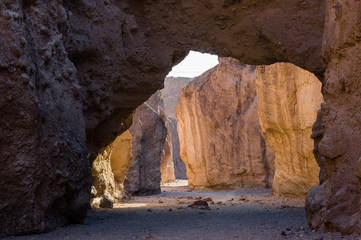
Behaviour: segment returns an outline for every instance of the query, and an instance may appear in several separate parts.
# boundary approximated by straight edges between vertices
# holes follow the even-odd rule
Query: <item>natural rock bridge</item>
[[[324,99],[311,135],[315,142],[314,152],[320,168],[320,186],[311,190],[307,197],[309,222],[315,227],[346,233],[360,232],[360,192],[359,188],[361,147],[360,111],[361,17],[361,2],[346,0],[273,0],[269,1],[253,0],[234,1],[208,0],[135,0],[99,1],[91,0],[63,1],[1,0],[0,5],[0,116],[0,161],[2,167],[0,171],[0,235],[19,234],[41,232],[63,225],[82,221],[89,205],[91,181],[90,163],[101,150],[129,127],[133,110],[149,98],[154,92],[162,87],[164,78],[173,65],[181,61],[189,50],[215,53],[222,57],[234,57],[242,63],[256,65],[280,62],[290,62],[317,75],[323,85],[322,91]]]

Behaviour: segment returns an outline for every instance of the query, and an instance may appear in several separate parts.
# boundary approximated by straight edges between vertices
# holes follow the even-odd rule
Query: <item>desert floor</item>
[[[186,181],[181,180],[173,183],[162,185],[162,193],[154,196],[134,197],[126,203],[115,205],[115,209],[107,210],[91,210],[83,225],[73,225],[55,230],[44,234],[5,238],[19,240],[31,240],[72,239],[77,240],[112,239],[116,240],[121,239],[198,239],[243,239],[317,239],[321,240],[334,239],[360,239],[355,236],[342,236],[338,233],[325,233],[308,229],[304,208],[304,199],[271,196],[271,190],[265,189],[255,190],[209,191],[188,190]],[[209,209],[193,208],[187,206],[199,199],[208,197]]]

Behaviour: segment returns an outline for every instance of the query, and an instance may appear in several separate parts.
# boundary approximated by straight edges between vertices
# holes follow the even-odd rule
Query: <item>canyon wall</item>
[[[287,0],[201,1],[182,0],[136,1],[100,1],[90,0],[68,1],[53,0],[45,1],[0,1],[0,72],[1,76],[0,103],[0,139],[0,191],[2,195],[0,206],[0,235],[42,232],[62,225],[81,222],[89,206],[91,177],[88,155],[91,161],[107,146],[130,126],[132,112],[157,90],[162,88],[164,78],[173,65],[181,61],[190,49],[237,58],[241,63],[257,65],[279,62],[290,62],[316,74],[323,82],[324,102],[313,131],[316,158],[321,168],[320,186],[309,193],[307,206],[308,218],[313,227],[323,227],[327,230],[337,230],[345,233],[360,232],[360,198],[358,164],[360,149],[357,145],[361,137],[359,125],[359,92],[360,18],[361,6],[359,1],[338,0],[322,1]]]
[[[310,137],[312,132],[312,126],[316,119],[317,112],[323,100],[321,93],[321,83],[313,74],[291,64],[285,63],[279,63],[268,66],[257,67],[257,76],[256,83],[258,101],[256,105],[262,131],[275,154],[275,174],[272,188],[275,195],[292,196],[305,196],[310,188],[317,186],[319,182],[318,178],[320,170],[313,154],[313,142]]]
[[[166,124],[167,132],[167,141],[170,147],[170,159],[173,160],[174,176],[177,179],[185,179],[187,178],[185,165],[180,156],[179,140],[177,130],[176,109],[179,98],[180,97],[181,89],[185,87],[193,78],[175,77],[165,77],[164,88],[160,92],[164,105],[164,110],[165,116],[163,119]],[[171,176],[169,180],[164,179],[165,181],[169,181],[173,178]]]
[[[229,58],[220,58],[220,64],[193,80],[187,87],[183,88],[177,107],[177,118],[182,160],[186,163],[189,187],[197,189],[226,189],[270,187],[273,177],[273,161],[274,157],[271,149],[267,147],[260,128],[257,112],[257,102],[255,81],[257,76],[256,67],[241,65],[237,60]]]
[[[40,2],[34,4],[30,1],[18,1],[0,1],[0,142],[0,189],[1,193],[0,212],[0,237],[11,234],[21,234],[43,232],[54,228],[72,223],[81,223],[86,215],[89,204],[91,185],[91,174],[86,145],[85,121],[82,109],[82,103],[79,83],[76,75],[77,71],[73,63],[69,60],[63,37],[59,29],[66,25],[68,17],[67,11],[63,7],[62,1]]]
[[[163,104],[158,91],[146,102],[137,108],[133,118],[133,123],[130,129],[122,134],[102,151],[93,162],[92,172],[93,178],[93,192],[94,196],[91,200],[92,207],[108,208],[112,208],[114,203],[119,202],[131,194],[151,194],[160,192],[161,172],[161,158],[166,154],[163,150],[166,136],[167,132],[165,125],[162,119],[163,114]]]
[[[361,138],[361,114],[360,95],[361,83],[360,79],[361,73],[361,46],[360,42],[361,36],[361,1],[327,1],[326,25],[323,40],[323,60],[326,70],[323,86],[323,93],[325,101],[322,105],[316,122],[314,126],[312,136],[315,141],[315,155],[319,164],[322,169],[320,177],[321,186],[315,188],[310,191],[307,197],[306,207],[309,224],[315,228],[322,228],[328,231],[340,231],[346,234],[356,232],[361,234],[360,189],[361,170],[360,165],[361,150],[360,146]]]
[[[145,103],[139,107],[138,107],[133,119],[133,123],[129,131],[132,136],[132,150],[133,160],[129,169],[126,175],[127,179],[127,184],[126,188],[128,192],[134,195],[144,195],[160,193],[161,171],[160,171],[162,152],[163,154],[164,144],[167,134],[167,130],[164,122],[162,119],[163,112],[161,107],[162,103],[159,97],[159,92],[157,92]]]

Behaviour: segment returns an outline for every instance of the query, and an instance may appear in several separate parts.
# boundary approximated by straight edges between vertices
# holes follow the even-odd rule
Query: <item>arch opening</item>
[[[312,153],[313,143],[310,137],[312,125],[316,118],[316,113],[322,100],[321,84],[314,75],[291,64],[285,63],[278,63],[268,66],[257,66],[241,65],[236,59],[220,58],[220,63],[210,70],[193,79],[183,79],[183,88],[177,87],[181,91],[176,113],[170,114],[158,107],[165,106],[167,101],[161,91],[154,94],[141,108],[147,107],[150,113],[155,113],[164,121],[161,116],[169,114],[177,118],[175,125],[179,133],[180,155],[186,166],[189,185],[184,185],[184,181],[175,181],[174,168],[175,160],[164,162],[165,158],[169,159],[172,154],[167,143],[167,134],[163,134],[160,140],[155,133],[162,131],[154,125],[140,124],[136,129],[153,129],[152,133],[138,138],[138,142],[143,143],[147,141],[146,137],[155,139],[155,142],[164,141],[163,145],[158,147],[158,156],[155,167],[161,169],[153,189],[132,191],[135,197],[114,205],[115,208],[142,209],[152,212],[161,207],[169,207],[168,211],[187,209],[219,209],[219,206],[234,206],[249,202],[261,202],[266,205],[270,203],[267,199],[273,191],[272,201],[288,201],[280,208],[304,207],[304,196],[310,188],[318,185],[318,177],[319,169]],[[145,161],[132,167],[133,179],[127,178],[124,185],[130,185],[142,181],[151,186],[148,178],[152,178],[151,172],[155,165]],[[181,79],[168,76],[174,80],[169,81],[169,85]],[[149,114],[139,113],[144,116],[146,121],[150,120]],[[307,229],[305,219],[301,217],[301,222]],[[156,147],[153,143],[145,146],[145,148]],[[165,131],[169,131],[169,125],[165,124]],[[138,116],[134,122],[142,122]],[[165,88],[167,88],[167,78],[165,78]],[[167,174],[165,168],[171,169]],[[293,234],[292,230],[286,234]],[[176,197],[175,201],[169,200]],[[149,195],[144,197],[138,195]]]

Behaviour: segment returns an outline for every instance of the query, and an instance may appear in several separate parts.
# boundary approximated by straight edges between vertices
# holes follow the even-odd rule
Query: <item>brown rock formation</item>
[[[44,2],[40,1],[35,4],[31,1],[16,1],[0,1],[0,144],[0,189],[1,193],[0,212],[0,236],[11,234],[22,234],[46,231],[53,228],[71,223],[80,223],[86,215],[89,203],[91,184],[90,166],[87,157],[85,127],[79,84],[76,75],[76,69],[73,64],[68,58],[59,29],[65,27],[68,15],[60,1]]]
[[[361,129],[360,125],[361,117],[360,93],[361,85],[360,79],[361,71],[361,46],[360,42],[361,32],[361,2],[341,0],[339,1],[327,1],[326,26],[323,41],[323,54],[324,64],[327,69],[324,80],[323,93],[325,101],[322,105],[316,122],[314,126],[312,136],[315,141],[315,155],[319,164],[322,169],[320,178],[321,186],[315,188],[308,194],[306,207],[308,219],[311,226],[315,228],[321,227],[328,231],[340,231],[347,234],[355,232],[361,234],[360,191],[360,183]]]
[[[127,173],[127,191],[135,195],[151,194],[160,193],[161,172],[160,171],[161,159],[167,132],[167,130],[161,116],[162,113],[157,109],[161,101],[157,92],[145,103],[139,107],[138,107],[133,119],[133,123],[129,131],[132,136],[132,149],[133,161]]]
[[[309,189],[319,184],[318,176],[320,171],[313,154],[313,142],[310,137],[312,130],[312,126],[316,119],[317,111],[323,101],[321,93],[321,84],[313,74],[291,64],[283,63],[279,63],[269,66],[257,67],[257,93],[258,101],[257,106],[258,114],[262,131],[275,154],[275,175],[272,188],[275,195],[305,196]]]
[[[228,189],[262,187],[270,186],[273,171],[268,167],[272,164],[272,155],[266,145],[259,125],[257,113],[257,103],[255,82],[256,76],[256,67],[240,65],[237,60],[229,58],[220,58],[220,64],[194,80],[182,90],[177,109],[178,132],[180,141],[181,155],[182,160],[186,163],[189,187],[199,189]]]

